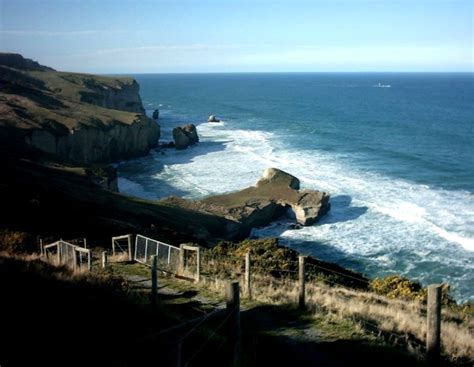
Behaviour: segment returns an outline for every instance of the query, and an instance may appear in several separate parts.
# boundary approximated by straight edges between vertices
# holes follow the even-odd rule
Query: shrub
[[[37,251],[38,247],[34,238],[31,234],[24,232],[15,230],[5,229],[0,229],[0,250],[4,251],[13,252],[26,252]]]
[[[386,296],[392,299],[398,298],[408,300],[413,300],[426,303],[427,297],[427,288],[425,288],[418,282],[410,280],[399,275],[390,275],[383,278],[377,278],[369,282],[369,289],[378,294]],[[447,284],[442,284],[442,304],[447,305],[451,305],[455,302],[450,295],[450,286]]]
[[[377,278],[371,281],[370,280],[369,289],[378,294],[387,296],[387,297],[392,299],[399,298],[410,300],[416,300],[426,302],[426,289],[423,288],[420,283],[412,281],[399,275],[390,275],[383,278]]]

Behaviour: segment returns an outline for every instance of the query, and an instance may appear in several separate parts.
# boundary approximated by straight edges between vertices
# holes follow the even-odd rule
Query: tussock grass
[[[316,317],[325,316],[345,322],[349,320],[355,330],[361,328],[394,344],[401,345],[418,354],[424,354],[426,334],[426,289],[404,278],[397,276],[371,282],[378,292],[374,293],[370,281],[365,281],[370,285],[364,288],[349,282],[341,283],[340,279],[348,275],[362,277],[356,273],[346,274],[339,271],[340,278],[330,277],[332,271],[337,269],[328,268],[328,273],[317,273],[307,272],[306,293],[306,308]],[[277,242],[268,240],[258,240],[251,243],[244,242],[237,244],[223,243],[213,249],[211,257],[205,253],[203,267],[205,274],[209,279],[204,281],[205,286],[223,294],[226,282],[222,280],[240,280],[243,285],[243,259],[246,252],[251,251],[252,265],[252,294],[255,301],[275,305],[298,304],[298,288],[296,259],[298,254],[279,246]],[[447,297],[443,297],[441,336],[443,353],[451,362],[464,362],[474,360],[474,320],[470,305],[461,306],[457,305]],[[395,282],[396,287],[389,287],[390,281]],[[245,298],[247,293],[244,288],[241,295]],[[389,290],[395,289],[396,292],[387,292],[385,288]],[[273,270],[272,266],[281,271]]]
[[[118,252],[114,255],[108,255],[108,262],[115,262],[113,263],[122,262],[128,262],[129,260],[129,258],[128,253],[124,252]]]
[[[383,338],[387,341],[396,345],[402,345],[415,354],[422,355],[424,350],[426,331],[426,308],[421,302],[392,299],[366,291],[357,290],[326,284],[322,282],[312,281],[306,283],[306,303],[308,311],[312,314],[315,319],[320,319],[322,314],[331,319],[341,322],[351,322],[354,333],[359,334],[362,330]],[[453,362],[463,362],[474,359],[474,344],[473,321],[445,308],[442,314],[441,336],[443,353],[447,359]],[[254,301],[275,305],[296,304],[298,299],[298,283],[292,278],[275,278],[267,275],[255,274],[252,278],[252,293]],[[223,294],[229,279],[212,276],[203,277],[202,286],[211,291]],[[230,279],[239,280],[244,284],[242,275],[238,273],[232,273]],[[247,292],[242,288],[242,296],[244,300]]]
[[[35,274],[39,277],[50,280],[80,284],[88,284],[98,286],[103,286],[115,290],[124,291],[128,290],[128,283],[124,278],[114,275],[100,269],[99,271],[89,272],[86,267],[78,268],[74,270],[65,265],[58,265],[53,261],[49,261],[37,253],[28,254],[24,253],[17,253],[13,254],[9,252],[2,251],[0,254],[0,266],[6,264],[21,264],[22,272],[30,272]]]
[[[316,309],[320,308],[336,312],[342,316],[349,316],[362,323],[387,333],[399,340],[403,339],[414,348],[417,343],[419,347],[423,346],[426,334],[426,313],[421,304],[414,302],[394,300],[374,295],[370,293],[351,290],[340,287],[331,287],[319,284],[308,284],[308,305]],[[444,313],[441,328],[442,347],[445,354],[454,361],[474,359],[474,336],[466,323],[462,322],[447,321]]]

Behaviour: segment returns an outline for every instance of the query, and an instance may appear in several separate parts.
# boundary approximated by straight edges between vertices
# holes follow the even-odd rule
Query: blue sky
[[[294,71],[474,71],[474,0],[344,0],[310,1],[288,0],[171,0],[167,1],[81,0],[0,0],[0,47],[2,51],[17,52],[60,70],[105,73]]]

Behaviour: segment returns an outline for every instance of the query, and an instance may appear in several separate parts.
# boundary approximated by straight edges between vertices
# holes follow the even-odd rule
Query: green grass
[[[39,128],[52,131],[56,135],[69,134],[69,129],[88,126],[105,129],[116,122],[129,125],[139,120],[137,113],[104,108],[94,104],[84,102],[84,96],[89,93],[92,97],[96,92],[92,88],[100,90],[113,89],[121,89],[126,86],[131,86],[135,80],[128,78],[113,78],[83,74],[65,73],[50,71],[15,71],[11,69],[1,69],[14,75],[0,79],[5,87],[0,96],[0,110],[2,114],[0,121],[0,126],[27,130]]]

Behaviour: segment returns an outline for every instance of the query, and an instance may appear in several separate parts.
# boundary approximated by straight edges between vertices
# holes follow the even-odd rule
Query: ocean
[[[154,151],[148,156],[118,164],[120,192],[153,200],[173,195],[196,199],[214,194],[235,191],[254,184],[266,167],[277,167],[300,178],[302,187],[326,191],[331,194],[331,212],[315,225],[297,230],[289,229],[291,217],[285,217],[267,227],[253,230],[252,237],[278,236],[282,244],[327,261],[331,261],[373,277],[399,273],[424,284],[449,282],[456,300],[474,300],[474,73],[231,73],[226,74],[148,74],[134,75],[141,87],[141,95],[148,114],[159,107],[163,141],[172,141],[172,127],[188,123],[196,124],[201,142],[185,151]],[[221,123],[207,123],[207,117],[212,114],[220,118]]]

